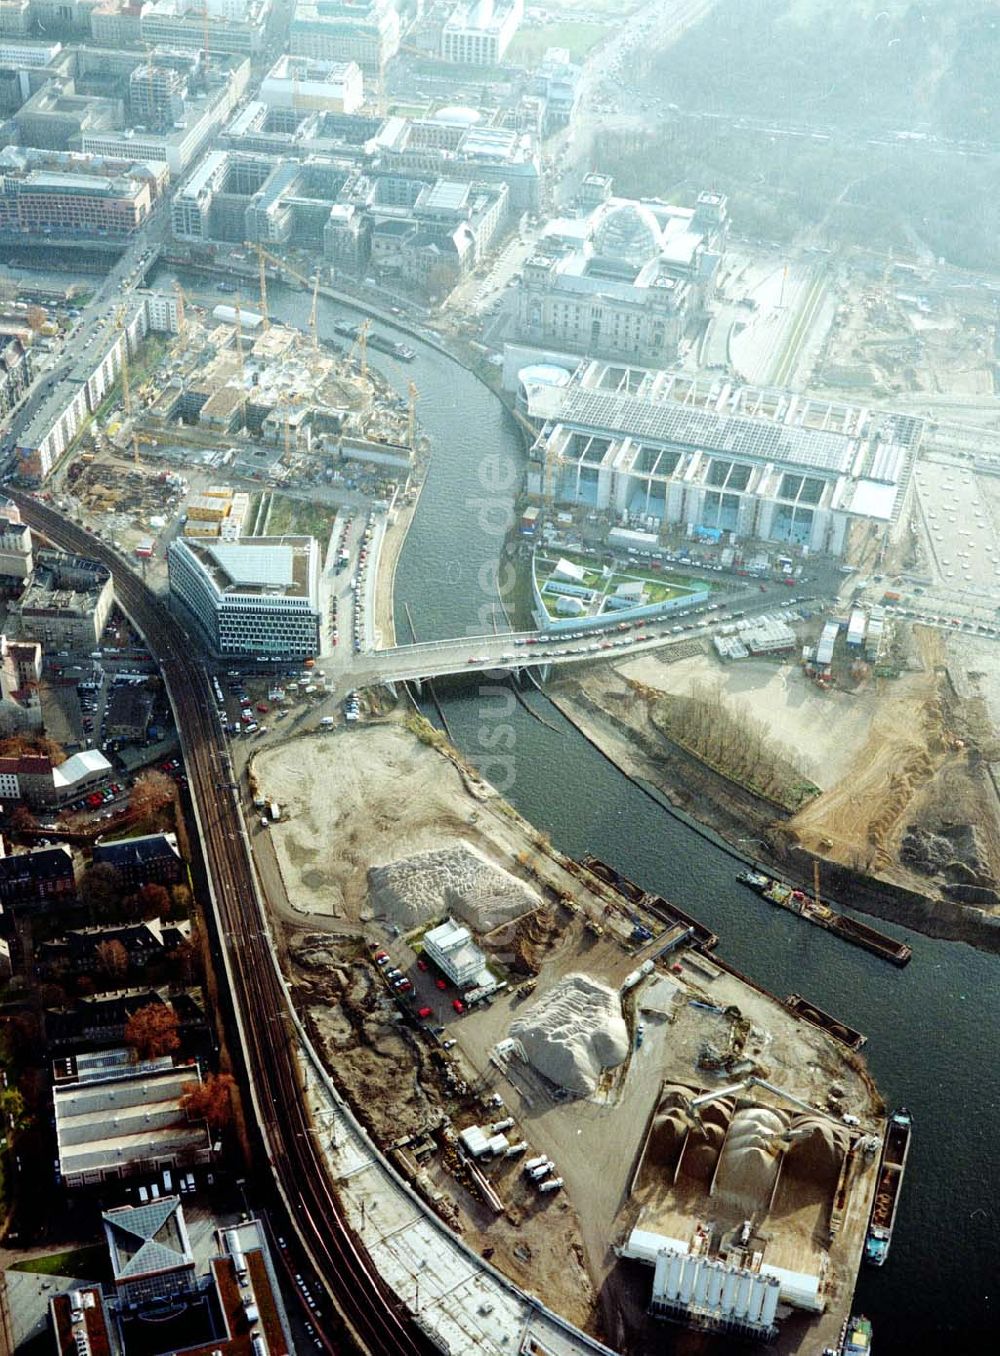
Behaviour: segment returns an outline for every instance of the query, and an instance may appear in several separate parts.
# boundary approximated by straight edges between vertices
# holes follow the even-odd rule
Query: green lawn
[[[275,493],[267,527],[268,535],[273,536],[285,534],[303,534],[315,537],[325,551],[335,515],[335,509],[330,506],[307,500],[292,499]]]
[[[100,1245],[92,1245],[15,1262],[10,1269],[35,1274],[64,1276],[78,1279],[99,1281],[111,1279],[106,1248]]]
[[[516,35],[506,53],[506,60],[531,68],[540,62],[546,50],[552,47],[568,49],[572,60],[578,61],[585,57],[589,50],[609,32],[608,28],[602,25],[581,23],[570,20],[534,28],[524,28]]]

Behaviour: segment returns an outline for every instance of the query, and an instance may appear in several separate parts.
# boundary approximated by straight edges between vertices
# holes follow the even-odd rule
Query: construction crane
[[[408,386],[407,444],[411,450],[415,450],[416,436],[416,403],[419,393],[416,384],[411,380]]]
[[[175,292],[177,301],[177,318],[178,334],[182,339],[186,333],[185,304],[185,295],[182,287],[179,281],[175,280],[173,284],[173,288]]]
[[[240,299],[239,292],[237,292],[234,299],[234,303],[236,338],[236,352],[241,391],[245,390],[245,371],[242,346]]]
[[[125,306],[119,306],[115,318],[115,327],[121,335],[122,339],[121,362],[121,373],[123,408],[126,418],[131,418],[132,408],[129,374],[128,355],[128,336],[124,324],[126,310]]]
[[[367,342],[368,334],[371,328],[371,319],[366,317],[358,328],[356,337],[348,356],[351,359],[357,351],[359,362],[360,374],[363,380],[367,378]]]
[[[319,350],[318,324],[317,315],[318,291],[320,283],[320,275],[317,268],[312,295],[312,300],[309,318],[309,328],[312,336],[313,348],[317,353]]]
[[[272,263],[275,267],[309,288],[313,287],[314,279],[299,272],[284,260],[268,251],[258,243],[256,247],[260,258]]]
[[[257,248],[259,271],[259,282],[260,304],[263,327],[265,334],[269,329],[270,325],[268,308],[266,278],[265,253],[262,247],[258,241]]]
[[[744,1093],[755,1087],[761,1088],[796,1106],[802,1111],[815,1117],[835,1123],[840,1123],[842,1118],[814,1106],[807,1101],[755,1075],[751,1075],[734,1084],[715,1089],[687,1101],[684,1109],[687,1113],[693,1126],[702,1126],[701,1108],[717,1100]]]

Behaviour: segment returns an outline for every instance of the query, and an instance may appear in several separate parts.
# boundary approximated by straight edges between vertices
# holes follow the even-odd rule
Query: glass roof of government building
[[[558,419],[565,425],[618,433],[648,441],[795,465],[833,474],[847,474],[858,448],[854,439],[842,433],[783,424],[665,401],[649,400],[622,392],[571,387],[568,391]]]

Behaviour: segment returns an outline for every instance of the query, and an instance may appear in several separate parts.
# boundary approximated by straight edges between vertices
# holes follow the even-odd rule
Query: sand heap
[[[485,933],[538,907],[541,901],[530,888],[508,872],[491,863],[477,849],[459,843],[455,847],[422,853],[370,869],[368,877],[373,913],[396,923],[405,931],[438,916],[450,914],[460,919],[474,932]]]
[[[569,974],[511,1025],[510,1035],[519,1040],[530,1063],[551,1082],[571,1092],[587,1096],[596,1090],[602,1071],[622,1064],[629,1050],[629,1038],[617,992],[583,974]]]

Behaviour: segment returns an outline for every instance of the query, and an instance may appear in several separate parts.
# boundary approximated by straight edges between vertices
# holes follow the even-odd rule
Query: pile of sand
[[[368,870],[368,879],[373,913],[397,924],[406,931],[441,915],[449,914],[458,918],[476,933],[486,933],[537,908],[541,901],[534,891],[511,874],[493,864],[474,848],[463,843],[450,848],[422,853]]]
[[[574,1093],[588,1095],[595,1092],[603,1069],[616,1067],[625,1060],[629,1047],[629,1038],[617,991],[581,974],[569,974],[512,1024],[509,1035],[520,1041],[529,1062],[552,1083]]]

